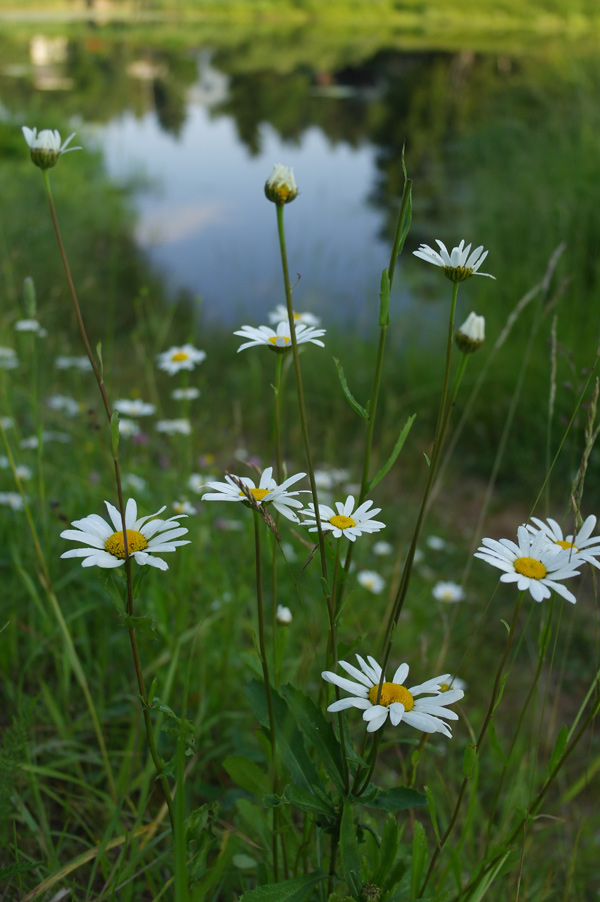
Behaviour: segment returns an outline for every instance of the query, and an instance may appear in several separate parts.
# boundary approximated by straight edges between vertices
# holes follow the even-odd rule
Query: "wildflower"
[[[352,694],[353,696],[333,702],[326,710],[333,713],[352,707],[364,710],[363,719],[368,723],[367,732],[373,732],[381,728],[388,718],[395,727],[403,720],[409,725],[428,733],[440,732],[451,738],[449,725],[441,718],[455,720],[459,717],[454,711],[445,709],[447,705],[459,700],[465,695],[461,689],[450,689],[442,694],[441,685],[449,682],[452,674],[444,674],[409,689],[403,685],[409,673],[409,666],[405,663],[401,664],[396,671],[391,682],[382,680],[382,670],[373,657],[367,656],[368,664],[361,656],[356,655],[361,670],[344,661],[339,662],[340,666],[358,682],[354,682],[329,671],[322,672],[323,679]],[[416,697],[425,694],[433,697],[421,698]],[[382,681],[380,697],[378,702],[380,681]]]
[[[360,571],[357,575],[358,582],[366,589],[374,594],[380,594],[385,586],[385,580],[377,572],[365,570],[366,571]]]
[[[195,515],[197,512],[195,507],[186,499],[177,500],[172,503],[172,508],[175,514],[184,515]]]
[[[16,331],[36,333],[39,337],[44,337],[48,335],[47,330],[42,327],[37,319],[33,318],[29,318],[16,321],[14,324],[14,328]]]
[[[561,584],[561,581],[579,574],[572,554],[571,549],[556,551],[555,546],[549,543],[546,533],[542,531],[532,536],[525,526],[519,526],[518,531],[518,544],[506,539],[496,540],[484,538],[475,556],[504,571],[500,578],[501,582],[516,582],[520,591],[528,590],[534,599],[539,602],[550,597],[552,589],[572,604],[576,602],[575,596]]]
[[[187,484],[189,489],[198,494],[202,492],[210,477],[206,477],[202,475],[197,473],[190,474]]]
[[[322,319],[309,312],[299,313],[293,310],[293,318],[296,325],[303,324],[309,326],[318,327]],[[280,303],[275,309],[268,314],[269,323],[276,324],[288,320],[288,314],[287,307]]]
[[[220,531],[241,531],[244,529],[244,525],[241,521],[232,519],[222,518],[217,518],[213,523],[214,528]]]
[[[443,538],[433,535],[426,538],[426,545],[433,550],[443,550],[446,546],[446,542]]]
[[[67,416],[72,417],[80,413],[80,405],[78,401],[71,397],[58,394],[49,396],[46,400],[47,407],[55,411],[63,413]]]
[[[128,474],[122,474],[121,481],[122,488],[127,488],[139,493],[144,492],[148,486],[147,481],[143,478],[133,473]]]
[[[13,417],[2,416],[0,419],[0,423],[3,429],[6,430],[14,427],[15,423]]]
[[[59,355],[55,360],[55,367],[62,370],[74,368],[83,371],[87,371],[92,369],[92,364],[87,356],[79,356]]]
[[[233,334],[251,339],[239,347],[238,352],[250,347],[265,345],[277,353],[281,353],[292,348],[292,343],[290,330],[288,321],[281,321],[274,330],[268,326],[261,326],[257,328],[245,325]],[[312,343],[324,348],[324,343],[318,339],[327,331],[302,324],[295,326],[296,344]]]
[[[354,510],[355,498],[349,494],[345,503],[335,502],[337,511],[326,505],[320,504],[319,508],[322,530],[332,530],[335,539],[344,536],[353,541],[364,533],[376,532],[385,527],[384,523],[370,519],[380,512],[381,508],[369,509],[374,502],[368,500]],[[308,504],[308,510],[303,514],[307,517],[303,524],[309,527],[309,532],[317,531],[314,503]]]
[[[48,169],[55,166],[60,156],[65,153],[82,149],[81,147],[67,147],[76,133],[72,133],[61,145],[61,134],[56,130],[43,129],[38,133],[36,128],[32,129],[23,126],[22,131],[30,150],[31,159],[35,165],[42,169]]]
[[[464,691],[467,685],[465,681],[455,676],[451,676],[447,682],[440,682],[440,691],[443,693],[453,689],[456,689]]]
[[[372,553],[378,556],[387,556],[393,552],[393,546],[388,542],[381,540],[374,544],[372,549]]]
[[[258,505],[272,504],[274,508],[288,519],[297,523],[299,519],[296,513],[292,508],[301,508],[302,504],[294,496],[299,495],[299,491],[288,492],[288,488],[304,477],[306,473],[300,473],[287,478],[279,486],[272,477],[273,467],[268,467],[263,471],[258,487],[250,477],[233,477],[227,473],[225,482],[208,482],[205,487],[216,491],[203,495],[203,501],[215,500],[239,502],[244,502],[249,506],[249,500],[239,486],[244,486],[252,497],[253,501]]]
[[[60,431],[44,430],[42,433],[42,442],[47,443],[53,441],[66,444],[71,442],[71,436],[68,434]],[[40,441],[37,435],[33,435],[22,440],[19,444],[20,448],[30,450],[38,448]]]
[[[596,559],[600,554],[600,536],[591,536],[597,521],[596,516],[590,515],[583,523],[576,535],[563,536],[563,532],[557,521],[549,518],[545,522],[532,516],[532,521],[554,546],[563,550],[569,550],[571,554],[571,560],[574,566],[579,566],[581,561],[587,562],[600,569],[600,562]],[[527,525],[527,530],[534,534],[538,531],[532,525]]]
[[[129,438],[138,435],[141,431],[139,424],[134,420],[127,418],[119,418],[118,422],[119,434],[124,438]]]
[[[18,478],[23,481],[29,480],[32,476],[32,472],[31,468],[25,465],[17,465],[15,468],[15,472]]]
[[[171,392],[171,397],[175,400],[192,400],[197,399],[200,395],[200,390],[194,387],[188,387],[186,388],[182,388],[176,389]]]
[[[453,582],[447,582],[439,581],[434,585],[432,592],[433,595],[437,600],[451,603],[463,601],[465,598],[465,591],[461,586]]]
[[[114,408],[121,413],[133,417],[146,416],[154,414],[156,410],[156,406],[150,403],[144,402],[138,399],[131,400],[127,399],[119,399],[114,402]]]
[[[274,165],[273,170],[266,183],[264,188],[267,199],[277,204],[282,205],[293,201],[296,197],[298,193],[298,189],[294,177],[293,169],[284,165],[279,163]]]
[[[289,625],[293,620],[292,613],[289,607],[286,607],[279,604],[276,611],[276,620],[279,624],[284,625]]]
[[[472,353],[480,348],[485,341],[485,317],[477,315],[472,311],[463,324],[458,329],[455,334],[455,341],[457,346],[463,353],[467,354]]]
[[[178,418],[176,419],[167,419],[158,421],[155,425],[157,431],[171,435],[177,434],[186,435],[191,435],[191,422],[186,418]]]
[[[454,282],[461,282],[475,275],[486,276],[495,279],[491,274],[477,272],[480,266],[488,255],[488,250],[484,251],[483,246],[479,246],[471,253],[471,243],[464,248],[464,239],[449,253],[444,243],[436,239],[439,249],[439,253],[427,245],[423,244],[413,254],[427,262],[443,268],[447,277]]]
[[[17,354],[12,348],[4,346],[0,346],[0,369],[13,369],[19,366],[19,362]]]
[[[62,538],[83,543],[86,547],[72,549],[62,553],[61,558],[83,557],[82,567],[98,566],[102,568],[114,568],[122,566],[125,562],[124,538],[120,511],[106,500],[105,502],[112,525],[96,514],[92,514],[80,520],[73,521],[71,525],[78,528],[65,530],[60,534]],[[137,519],[137,504],[131,497],[127,502],[125,513],[125,523],[128,553],[140,565],[148,564],[162,570],[168,569],[168,565],[159,557],[153,556],[159,553],[174,552],[178,546],[189,544],[189,540],[182,540],[181,536],[187,534],[188,529],[180,526],[178,520],[179,515],[165,519],[158,518],[158,514],[165,510],[165,505],[154,514]]]
[[[7,506],[16,511],[20,511],[24,509],[24,504],[23,499],[19,493],[15,492],[0,492],[0,505]]]
[[[173,375],[181,370],[193,370],[197,364],[201,363],[206,357],[206,353],[202,350],[197,349],[190,344],[172,347],[168,350],[157,355],[158,367],[171,375]]]

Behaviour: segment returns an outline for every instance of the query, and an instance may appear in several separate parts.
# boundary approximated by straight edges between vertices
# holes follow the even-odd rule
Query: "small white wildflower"
[[[267,199],[279,205],[290,203],[296,198],[298,191],[294,176],[293,169],[279,163],[274,165],[272,172],[265,184],[265,195]]]
[[[56,130],[43,129],[38,133],[36,128],[31,129],[23,125],[22,131],[27,144],[30,149],[31,158],[34,164],[42,169],[49,169],[56,165],[59,158],[62,154],[81,149],[81,147],[67,147],[75,135],[73,132],[61,145],[61,134]]]
[[[80,405],[78,401],[71,397],[59,394],[49,396],[46,400],[47,407],[55,411],[63,413],[68,417],[72,417],[78,415],[80,411]]]
[[[47,337],[47,330],[42,327],[37,319],[31,318],[16,321],[13,328],[17,331],[26,332],[31,332],[36,334],[40,337]]]
[[[394,550],[392,545],[388,542],[381,540],[373,545],[372,549],[372,553],[378,556],[386,556],[391,554]]]
[[[193,370],[195,366],[205,360],[207,354],[202,350],[196,349],[192,344],[186,344],[182,346],[175,346],[162,353],[157,356],[157,366],[171,375],[173,375],[182,370]]]
[[[24,510],[24,503],[20,494],[15,492],[0,492],[0,505],[9,506],[12,510],[19,511]]]
[[[0,346],[0,369],[14,369],[18,367],[19,363],[17,354],[12,347]]]
[[[319,511],[322,530],[326,531],[331,530],[334,538],[347,537],[351,542],[363,534],[376,532],[385,527],[383,522],[370,519],[380,512],[381,508],[370,509],[373,504],[372,500],[368,500],[354,510],[355,500],[353,496],[349,495],[345,502],[335,502],[336,510],[326,505],[319,504]],[[314,503],[312,501],[303,513],[305,517],[304,525],[308,527],[310,532],[317,531]]]
[[[426,545],[433,550],[443,550],[446,546],[446,542],[443,538],[433,535],[426,538]]]
[[[87,356],[79,356],[59,355],[55,360],[55,367],[62,370],[75,369],[82,371],[88,371],[92,369],[91,362]]]
[[[156,406],[150,403],[147,403],[137,399],[132,400],[128,399],[119,399],[114,402],[114,408],[127,416],[132,417],[148,416],[154,414],[156,410]]]
[[[432,590],[432,594],[436,600],[452,603],[462,601],[466,598],[464,589],[459,585],[451,581],[447,582],[440,581],[435,584]]]
[[[136,421],[126,418],[119,418],[118,424],[120,437],[128,438],[137,435],[142,431],[139,425]]]
[[[316,327],[320,325],[321,319],[310,312],[299,313],[293,310],[293,318],[296,325],[303,324]],[[287,307],[280,303],[275,309],[268,314],[268,319],[271,324],[277,324],[288,319]]]
[[[276,611],[276,620],[279,624],[284,625],[289,625],[292,621],[293,617],[290,608],[279,604]]]
[[[366,589],[374,594],[380,594],[383,590],[385,586],[385,580],[377,572],[365,570],[367,571],[358,571],[357,578],[358,582]]]
[[[175,514],[195,515],[197,512],[196,508],[186,499],[179,500],[173,501],[172,505],[172,509]]]
[[[449,253],[444,243],[435,238],[439,248],[439,253],[427,245],[423,244],[412,254],[436,266],[443,268],[446,276],[453,282],[461,282],[475,275],[485,276],[495,279],[491,274],[477,272],[480,266],[488,255],[488,251],[481,246],[477,247],[471,254],[471,243],[465,247],[464,239]]]
[[[157,431],[165,434],[172,435],[178,434],[185,435],[190,435],[192,430],[190,421],[186,418],[178,418],[176,419],[167,419],[158,421],[155,425]]]
[[[194,387],[188,387],[186,388],[182,388],[176,389],[171,392],[171,397],[175,400],[193,400],[199,398],[201,393],[199,389]]]

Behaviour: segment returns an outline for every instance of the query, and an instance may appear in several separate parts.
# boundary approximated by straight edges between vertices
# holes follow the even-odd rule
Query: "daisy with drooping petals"
[[[500,578],[501,582],[516,582],[520,591],[528,590],[536,602],[540,602],[551,595],[551,591],[555,591],[571,603],[576,603],[576,598],[560,581],[579,575],[571,549],[557,551],[555,546],[549,543],[547,536],[543,531],[533,536],[524,525],[518,528],[518,544],[507,539],[495,540],[487,538],[482,539],[482,544],[474,556],[504,571]]]
[[[292,342],[289,324],[287,321],[280,321],[275,330],[268,326],[261,326],[257,328],[246,325],[233,334],[251,339],[239,347],[238,352],[250,347],[265,345],[270,349],[278,353],[288,350],[292,348]],[[318,339],[325,334],[326,330],[314,328],[301,323],[295,326],[296,344],[311,343],[324,348],[324,343]]]
[[[575,536],[569,535],[565,537],[559,524],[552,517],[544,521],[535,517],[530,518],[538,528],[537,530],[531,524],[527,524],[528,531],[535,534],[539,531],[543,532],[556,549],[567,550],[571,552],[571,560],[574,566],[579,566],[581,561],[585,561],[600,569],[600,561],[596,560],[600,553],[600,536],[591,536],[597,521],[596,516],[590,515],[583,523],[580,529]]]
[[[258,487],[250,477],[233,477],[227,474],[225,478],[227,482],[206,482],[205,488],[216,490],[203,495],[202,501],[218,500],[223,501],[244,502],[248,505],[248,499],[241,489],[240,484],[248,490],[256,504],[261,505],[272,504],[274,508],[294,523],[300,521],[294,509],[302,508],[302,503],[295,498],[302,490],[289,492],[288,488],[307,475],[303,472],[287,478],[279,486],[272,477],[273,467],[268,467],[263,471]]]
[[[31,129],[23,126],[22,131],[30,152],[31,158],[35,165],[43,169],[53,168],[62,154],[83,149],[79,147],[67,147],[76,133],[72,133],[61,145],[61,134],[56,130],[43,129],[38,133],[36,128]]]
[[[310,312],[299,313],[293,310],[293,318],[296,325],[303,324],[308,326],[317,327],[320,325],[321,319]],[[268,314],[268,318],[269,322],[276,325],[283,321],[287,321],[288,317],[287,307],[280,303],[275,309]]]
[[[465,247],[464,239],[449,253],[444,243],[440,239],[435,239],[439,247],[439,252],[424,244],[420,245],[419,249],[413,252],[415,256],[444,269],[445,274],[452,282],[461,282],[475,275],[485,276],[495,279],[491,274],[477,272],[480,266],[489,253],[481,245],[471,252],[471,243]]]
[[[181,370],[193,370],[197,364],[201,363],[206,357],[206,353],[202,350],[197,349],[189,343],[182,346],[175,346],[157,356],[157,366],[171,375],[175,374]]]
[[[449,684],[452,674],[444,674],[409,689],[404,684],[409,672],[409,664],[403,663],[398,667],[391,682],[382,681],[382,670],[374,658],[367,656],[367,662],[357,654],[360,670],[345,661],[339,661],[340,665],[356,682],[327,671],[321,673],[323,679],[352,694],[350,697],[333,702],[327,709],[331,714],[353,707],[363,710],[363,718],[367,723],[367,732],[373,732],[381,728],[388,718],[395,727],[402,721],[426,733],[439,732],[450,738],[452,734],[449,726],[442,718],[457,720],[459,715],[445,707],[459,700],[465,695],[462,689],[454,688],[443,691],[441,686]],[[429,696],[424,698],[416,698],[422,695]],[[381,680],[381,694],[379,689]]]
[[[375,533],[386,526],[383,522],[370,519],[380,512],[381,508],[370,509],[373,503],[371,500],[366,501],[354,510],[355,500],[353,496],[349,495],[345,502],[335,502],[336,510],[324,504],[319,504],[319,511],[322,529],[332,531],[333,537],[338,538],[344,536],[352,542],[364,533]],[[308,526],[310,532],[317,531],[314,503],[312,501],[304,513],[305,518],[304,525]]]
[[[83,543],[86,547],[72,549],[62,553],[61,558],[83,557],[82,567],[98,566],[102,568],[114,568],[122,566],[125,562],[124,538],[120,511],[106,500],[105,502],[112,525],[96,514],[92,514],[80,520],[73,521],[71,525],[77,528],[65,530],[60,534],[62,538]],[[137,505],[134,499],[129,498],[125,512],[125,523],[128,553],[140,565],[147,564],[162,570],[168,570],[168,564],[155,554],[159,553],[174,552],[178,546],[189,544],[189,540],[181,540],[181,536],[187,534],[188,529],[180,526],[178,521],[183,514],[165,519],[157,518],[165,509],[165,505],[154,514],[137,519]]]

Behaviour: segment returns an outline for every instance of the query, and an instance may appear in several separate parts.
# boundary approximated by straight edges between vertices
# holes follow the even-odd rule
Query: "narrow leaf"
[[[557,736],[553,750],[548,763],[548,774],[551,774],[554,770],[565,750],[567,744],[569,731],[567,726],[565,724],[560,730]]]
[[[358,414],[364,419],[368,419],[368,414],[364,407],[356,400],[350,391],[344,373],[342,365],[337,358],[333,358],[335,364],[338,372],[338,374],[343,391],[350,405],[355,411]]]
[[[501,747],[493,721],[490,721],[488,730],[488,734],[490,739],[490,743],[492,747],[497,753],[501,758],[504,764],[508,764],[508,759]]]
[[[382,887],[395,861],[398,847],[399,834],[398,827],[395,817],[390,813],[385,820],[382,834],[379,855],[379,864],[377,869],[374,874],[371,882],[378,886]]]
[[[424,787],[427,798],[430,817],[434,831],[438,844],[440,843],[440,836],[436,812],[435,800],[430,787],[426,786]]]
[[[407,420],[402,429],[391,454],[387,461],[370,482],[369,485],[369,491],[371,491],[384,477],[389,471],[395,462],[405,442],[416,417],[416,414],[412,414]]]
[[[422,881],[425,862],[427,855],[427,841],[425,831],[423,826],[419,821],[415,820],[413,838],[413,849],[411,879],[411,898],[416,898]]]
[[[314,885],[326,878],[326,874],[319,872],[315,872],[276,883],[264,885],[244,893],[240,898],[239,902],[305,902],[311,895]]]
[[[373,798],[368,801],[365,795],[361,796],[361,802],[369,807],[387,811],[392,813],[417,807],[422,807],[427,805],[427,797],[422,793],[414,789],[402,787],[394,787],[390,789],[380,792]]]
[[[477,760],[478,755],[476,746],[473,742],[466,745],[463,761],[463,775],[468,778],[472,776]]]
[[[340,856],[344,878],[352,894],[357,898],[362,887],[361,872],[361,857],[359,853],[352,805],[351,800],[345,797],[340,828]]]
[[[338,790],[343,791],[345,786],[343,761],[340,746],[333,729],[332,723],[326,719],[322,711],[309,696],[289,684],[282,687],[281,693],[287,704],[293,718],[316,753],[317,759],[321,761],[327,775],[333,782]]]
[[[303,811],[325,817],[335,819],[335,812],[332,804],[328,804],[324,801],[316,794],[308,791],[294,784],[288,784],[284,790],[283,799]]]
[[[267,773],[255,763],[241,756],[228,756],[223,762],[223,767],[236,784],[259,799],[269,792],[271,783]]]

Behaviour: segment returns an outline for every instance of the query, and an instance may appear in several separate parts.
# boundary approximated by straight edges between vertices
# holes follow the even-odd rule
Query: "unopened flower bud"
[[[368,883],[363,885],[360,893],[362,902],[379,902],[381,895],[381,890],[376,884]]]
[[[298,191],[294,176],[293,169],[282,164],[275,164],[272,172],[265,185],[265,194],[268,199],[277,204],[282,205],[292,201],[296,198]]]
[[[292,614],[291,610],[287,607],[278,604],[276,612],[276,620],[279,624],[288,626],[292,621]]]
[[[458,329],[455,334],[455,341],[457,346],[463,353],[467,354],[472,353],[480,348],[483,344],[485,340],[485,320],[483,316],[478,316],[472,311],[463,324]]]
[[[80,147],[67,148],[76,133],[72,133],[61,145],[61,136],[57,130],[44,129],[38,133],[36,128],[32,129],[23,126],[22,131],[30,150],[31,159],[35,165],[42,169],[48,169],[54,167],[62,154],[70,151],[83,149]]]

